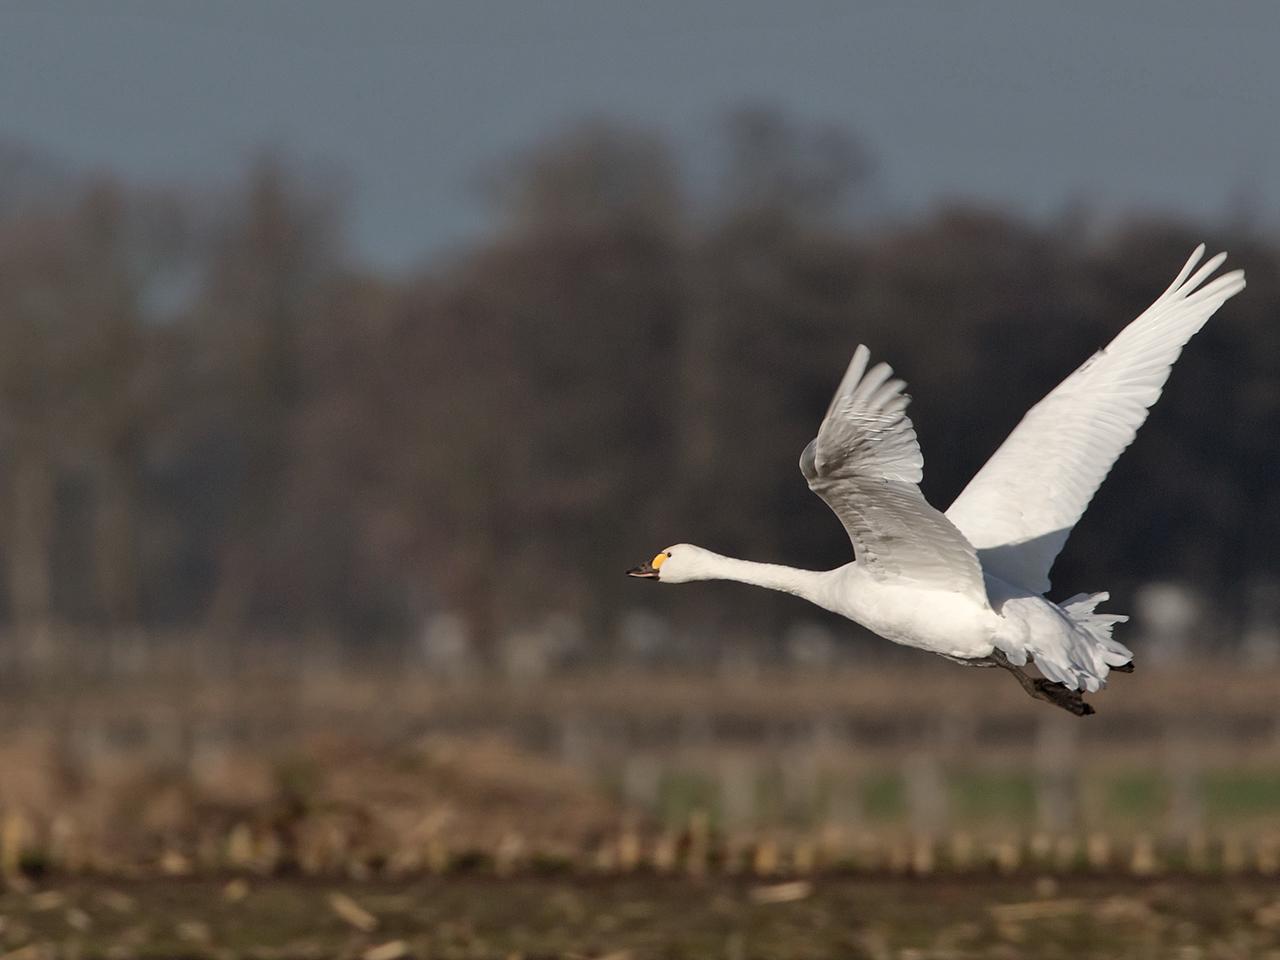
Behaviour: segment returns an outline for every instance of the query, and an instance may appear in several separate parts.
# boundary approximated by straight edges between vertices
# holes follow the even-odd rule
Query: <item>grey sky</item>
[[[773,103],[803,117],[841,124],[861,134],[880,161],[881,192],[895,208],[911,209],[944,196],[974,196],[1040,214],[1082,197],[1102,210],[1170,210],[1215,218],[1242,194],[1263,202],[1262,218],[1273,224],[1280,195],[1280,2],[1039,3],[1016,0],[871,2],[650,0],[646,2],[341,3],[330,0],[287,2],[0,2],[0,136],[33,145],[78,168],[108,168],[136,180],[202,181],[234,176],[250,153],[269,145],[349,177],[356,249],[391,267],[431,254],[481,229],[484,212],[469,189],[476,170],[587,114],[607,115],[657,128],[695,154],[723,109],[748,100]]]

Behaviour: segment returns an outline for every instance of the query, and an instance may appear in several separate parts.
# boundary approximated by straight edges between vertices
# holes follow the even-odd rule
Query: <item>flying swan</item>
[[[1233,271],[1204,284],[1227,257],[1219,253],[1197,269],[1206,248],[1198,246],[1169,288],[1107,346],[1095,354],[1030,410],[944,514],[928,504],[919,489],[924,461],[907,410],[905,385],[884,362],[869,367],[869,349],[858,346],[814,439],[802,452],[799,466],[809,486],[837,514],[853,544],[855,561],[825,572],[733,559],[687,543],[668,547],[628,575],[671,583],[713,579],[732,580],[793,594],[854,621],[892,642],[929,651],[967,665],[1007,668],[1030,695],[1082,716],[1095,712],[1082,695],[1102,688],[1110,670],[1133,671],[1132,652],[1112,638],[1113,625],[1129,618],[1096,610],[1109,593],[1079,594],[1058,604],[1046,598],[1052,564],[1118,455],[1133,441],[1185,344],[1227,300],[1245,288],[1243,271]],[[1022,669],[1032,658],[1043,677],[1032,677]]]

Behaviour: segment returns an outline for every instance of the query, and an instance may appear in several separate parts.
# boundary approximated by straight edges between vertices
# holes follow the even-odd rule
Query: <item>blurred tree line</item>
[[[1280,496],[1280,241],[1243,217],[1211,226],[1148,218],[1106,222],[1081,208],[1042,223],[963,203],[893,222],[861,213],[876,179],[866,151],[850,136],[749,109],[726,122],[713,189],[697,188],[660,137],[603,122],[580,125],[493,171],[485,186],[495,211],[490,235],[402,277],[360,266],[344,245],[342,193],[275,158],[260,159],[231,189],[145,189],[102,177],[72,177],[12,147],[0,151],[0,612],[15,629],[52,624],[217,631],[228,636],[315,632],[356,639],[411,637],[436,612],[455,611],[484,639],[566,610],[601,637],[624,608],[655,605],[694,626],[773,628],[802,613],[793,601],[727,585],[661,592],[622,578],[622,569],[681,539],[749,557],[823,568],[849,560],[849,543],[795,468],[855,345],[863,341],[911,382],[930,500],[944,508],[1029,406],[1157,296],[1201,238],[1249,271],[1249,288],[1195,339],[1135,447],[1123,458],[1054,570],[1058,594],[1109,587],[1118,596],[1149,578],[1188,581],[1211,596],[1230,624],[1252,597],[1276,591]]]

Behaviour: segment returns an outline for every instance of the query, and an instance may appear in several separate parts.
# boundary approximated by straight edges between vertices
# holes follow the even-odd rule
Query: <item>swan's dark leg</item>
[[[1082,693],[1076,690],[1070,690],[1063,685],[1043,678],[1032,677],[1019,667],[1011,663],[1002,651],[996,650],[989,659],[992,665],[1001,667],[1012,673],[1030,697],[1048,702],[1078,716],[1087,716],[1095,713],[1094,707],[1084,701]]]

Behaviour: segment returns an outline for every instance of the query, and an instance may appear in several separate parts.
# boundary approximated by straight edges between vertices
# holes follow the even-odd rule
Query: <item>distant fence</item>
[[[415,671],[269,670],[240,674],[235,682],[178,672],[107,683],[48,678],[21,686],[0,681],[0,803],[5,861],[65,865],[118,856],[91,852],[114,828],[92,801],[127,784],[163,783],[181,797],[188,814],[181,829],[162,826],[130,850],[132,860],[201,870],[228,868],[247,858],[269,869],[302,869],[303,861],[342,863],[346,857],[425,870],[438,863],[548,864],[560,857],[576,870],[591,862],[652,870],[701,857],[714,868],[763,870],[770,862],[902,872],[927,869],[1171,869],[1272,870],[1280,814],[1280,672],[1238,672],[1218,666],[1121,676],[1097,701],[1100,715],[1080,720],[1028,699],[1001,674],[941,667],[884,668],[841,675],[783,673],[711,678],[630,673],[582,674],[527,683],[444,683]],[[356,753],[393,755],[440,736],[460,745],[495,741],[577,775],[585,795],[610,799],[617,814],[563,830],[553,843],[532,826],[503,821],[477,841],[458,841],[420,830],[404,845],[393,840],[404,823],[430,820],[431,810],[414,810],[416,785],[402,787],[397,818],[372,831],[329,819],[321,832],[335,852],[328,860],[293,848],[309,812],[289,812],[291,827],[262,832],[263,808],[237,809],[238,784],[248,763],[272,781],[251,802],[272,809],[297,797],[281,758],[311,758],[317,740],[355,743]],[[380,818],[376,797],[354,820]],[[316,759],[316,777],[327,777],[334,761]],[[220,799],[217,818],[204,811],[209,795]]]

